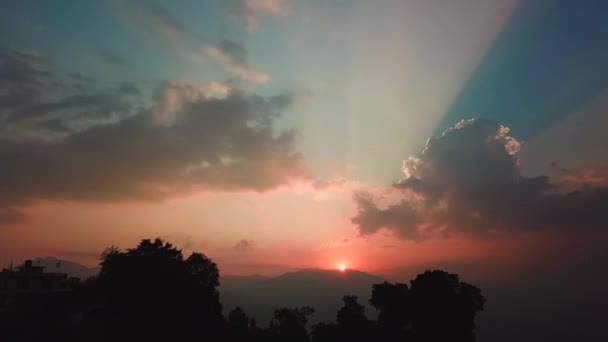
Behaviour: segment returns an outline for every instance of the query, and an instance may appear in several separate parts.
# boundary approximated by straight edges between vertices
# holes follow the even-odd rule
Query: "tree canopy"
[[[346,295],[342,297],[343,306],[337,310],[334,322],[324,322],[307,327],[315,309],[307,306],[278,308],[265,328],[259,327],[254,317],[250,317],[242,307],[235,307],[223,317],[219,294],[219,271],[217,265],[203,253],[193,253],[185,259],[181,250],[160,239],[150,240],[141,241],[135,248],[123,250],[113,246],[105,250],[101,258],[99,275],[82,283],[66,298],[62,298],[52,311],[45,308],[36,308],[37,315],[25,314],[4,321],[0,315],[0,326],[26,327],[32,323],[24,318],[53,316],[53,324],[37,325],[45,328],[35,331],[19,328],[8,330],[19,341],[37,340],[96,341],[198,341],[266,342],[346,342],[412,341],[419,342],[448,341],[475,342],[476,314],[484,308],[485,300],[479,288],[459,280],[458,275],[438,270],[423,272],[406,284],[379,283],[372,286],[370,304],[378,313],[377,320],[371,320],[366,316],[365,307],[356,296]]]

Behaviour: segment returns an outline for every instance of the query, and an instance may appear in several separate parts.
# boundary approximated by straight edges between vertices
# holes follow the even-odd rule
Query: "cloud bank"
[[[403,163],[404,179],[397,183],[383,196],[376,196],[369,192],[360,192],[355,196],[359,211],[352,221],[363,235],[373,234],[383,228],[395,233],[403,239],[420,240],[438,236],[498,234],[520,231],[546,229],[602,229],[608,224],[605,213],[608,208],[608,188],[599,186],[566,191],[545,176],[527,177],[521,174],[517,154],[523,144],[509,135],[509,129],[492,121],[471,119],[459,122],[456,126],[448,129],[439,137],[430,137],[421,155],[406,159]]]
[[[295,134],[293,130],[274,131],[274,121],[293,105],[294,98],[289,95],[264,97],[246,93],[221,82],[194,84],[163,83],[154,99],[144,98],[135,83],[122,83],[106,89],[88,88],[73,88],[74,83],[93,82],[84,75],[60,75],[45,70],[40,56],[11,49],[0,52],[7,57],[0,65],[1,71],[8,76],[0,80],[0,101],[3,105],[0,115],[0,189],[0,223],[20,222],[27,218],[19,209],[40,200],[103,201],[134,200],[153,201],[201,190],[242,191],[265,191],[307,176],[302,156],[294,150]]]

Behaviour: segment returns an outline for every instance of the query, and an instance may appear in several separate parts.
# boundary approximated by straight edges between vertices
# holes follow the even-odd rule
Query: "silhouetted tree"
[[[188,272],[192,274],[202,288],[215,290],[219,285],[219,271],[216,264],[203,254],[199,253],[192,253],[185,261],[185,265]]]
[[[317,342],[339,342],[343,340],[342,335],[340,329],[338,325],[334,323],[326,323],[322,322],[314,325],[312,331],[312,341]]]
[[[239,342],[250,341],[256,341],[260,340],[262,333],[261,329],[258,328],[255,319],[250,319],[242,309],[238,306],[228,313],[228,329],[231,341]]]
[[[411,320],[411,299],[407,284],[392,284],[385,282],[380,284],[374,284],[372,287],[372,295],[369,303],[377,309],[379,313],[378,318],[378,323],[381,330],[382,338],[389,341],[405,339],[410,333],[409,329]]]
[[[223,336],[225,326],[217,289],[219,282],[219,272],[215,263],[202,254],[196,253],[184,260],[181,251],[159,239],[153,240],[143,240],[136,248],[123,251],[111,246],[102,256],[101,269],[98,278],[90,284],[90,290],[94,293],[101,311],[93,319],[102,319],[101,327],[107,338],[114,336],[150,341],[193,339],[217,340]]]
[[[107,249],[102,255],[99,275],[76,286],[73,292],[22,298],[17,310],[8,314],[0,312],[1,339],[10,341],[49,340],[76,341],[196,341],[265,342],[307,342],[311,340],[306,325],[314,311],[310,306],[276,309],[267,329],[262,329],[239,307],[233,308],[224,319],[219,298],[219,270],[213,261],[201,253],[194,253],[184,260],[182,252],[169,243],[157,240],[144,240],[135,248],[123,251],[114,246]],[[311,333],[313,342],[360,342],[399,341],[432,342],[438,341],[475,342],[476,314],[484,308],[485,300],[479,288],[459,280],[458,275],[437,270],[421,273],[408,284],[374,283],[369,303],[379,312],[377,322],[371,321],[365,316],[365,309],[356,296],[348,295],[342,297],[344,304],[336,313],[336,323],[319,323],[313,326]],[[36,329],[27,329],[34,321]]]
[[[472,285],[459,281],[458,275],[448,273],[444,271],[434,270],[436,271],[427,271],[417,276],[411,283],[411,301],[412,327],[416,341],[476,341],[474,332],[476,326],[474,321],[477,313],[483,309],[485,301],[480,289]]]
[[[357,302],[357,296],[350,295],[343,296],[344,306],[340,308],[337,314],[337,320],[338,324],[347,328],[359,326],[368,322],[368,320],[365,314],[365,310],[364,306]]]
[[[371,303],[379,312],[378,323],[381,329],[381,339],[391,341],[402,340],[425,341],[475,341],[475,319],[477,312],[483,309],[485,300],[481,294],[481,290],[475,286],[459,281],[458,275],[436,270],[423,272],[410,282],[410,288],[404,284],[395,284],[385,283],[373,285]]]
[[[365,307],[359,303],[356,296],[347,295],[343,297],[344,306],[338,310],[337,317],[337,324],[319,323],[313,327],[313,341],[317,342],[334,341],[332,342],[351,341],[360,342],[373,341],[375,336],[374,325],[365,315]]]
[[[308,317],[314,313],[314,309],[310,307],[304,306],[305,307],[292,308],[282,308],[275,310],[273,318],[267,331],[267,335],[270,341],[292,341],[294,342],[309,341],[308,333],[306,329],[306,325],[308,322]]]

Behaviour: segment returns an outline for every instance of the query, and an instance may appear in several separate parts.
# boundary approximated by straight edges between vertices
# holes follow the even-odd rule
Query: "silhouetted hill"
[[[334,321],[336,312],[343,304],[342,297],[347,294],[352,294],[360,297],[360,302],[366,304],[366,312],[369,317],[375,317],[376,313],[367,303],[371,295],[372,284],[384,282],[384,278],[353,270],[348,270],[344,272],[329,270],[312,270],[290,272],[276,277],[255,276],[224,276],[221,280],[220,292],[225,313],[237,306],[241,307],[262,325],[266,325],[272,317],[273,310],[280,307],[311,306],[316,310],[311,322],[326,321]]]
[[[99,268],[91,268],[72,261],[60,259],[53,257],[46,257],[42,258],[37,258],[33,259],[36,266],[42,266],[46,267],[45,272],[58,272],[65,273],[72,277],[77,277],[83,280],[90,277],[95,275],[99,272]]]

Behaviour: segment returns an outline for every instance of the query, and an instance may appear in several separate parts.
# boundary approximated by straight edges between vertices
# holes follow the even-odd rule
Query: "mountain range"
[[[245,312],[254,317],[260,325],[264,326],[271,320],[274,309],[282,307],[310,306],[315,309],[315,313],[311,319],[312,323],[322,321],[334,321],[337,310],[342,306],[342,296],[347,295],[355,295],[359,298],[359,302],[366,305],[366,312],[369,317],[375,317],[375,310],[367,305],[371,294],[372,284],[381,283],[387,280],[381,277],[354,270],[339,271],[333,270],[307,269],[286,273],[276,277],[254,276],[222,276],[220,289],[222,302],[226,313],[236,306],[240,306]]]
[[[477,333],[478,341],[513,341],[580,340],[604,340],[584,337],[605,336],[605,326],[603,322],[608,315],[608,279],[604,272],[608,259],[608,251],[601,251],[592,255],[558,262],[553,266],[523,270],[509,281],[490,282],[480,277],[474,279],[469,276],[470,269],[455,264],[450,267],[437,267],[460,274],[462,280],[480,287],[487,302],[477,321],[480,327]],[[337,311],[342,305],[342,296],[347,295],[357,295],[360,303],[366,306],[366,315],[371,319],[376,318],[376,312],[368,303],[373,284],[384,282],[386,278],[354,270],[339,271],[335,270],[303,269],[272,277],[256,275],[241,276],[227,275],[220,278],[220,294],[225,314],[238,305],[262,327],[267,327],[275,309],[282,307],[311,306],[316,310],[308,326],[321,321],[329,322],[335,321]],[[96,274],[99,268],[90,268],[77,263],[52,257],[34,259],[34,264],[47,267],[47,271],[64,273],[84,279]],[[394,270],[395,276],[390,278],[404,282],[427,269],[432,269],[436,267],[425,267],[420,269],[406,268]],[[490,265],[476,264],[476,269],[487,276],[492,272]]]

